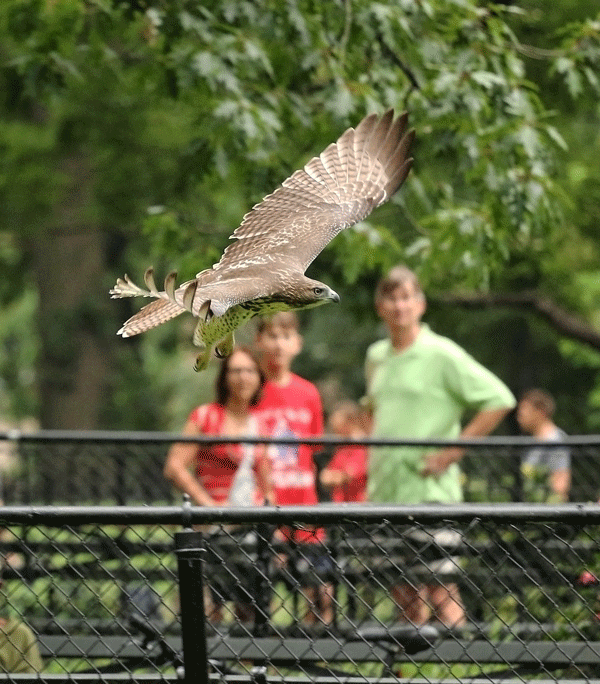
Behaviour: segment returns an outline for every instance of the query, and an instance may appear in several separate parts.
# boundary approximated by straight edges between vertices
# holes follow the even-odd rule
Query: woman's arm
[[[181,491],[188,494],[194,503],[201,506],[215,506],[219,505],[191,472],[190,468],[196,456],[198,449],[198,445],[194,443],[181,442],[173,444],[168,453],[163,472],[166,479],[170,481]],[[188,435],[197,435],[201,434],[196,424],[189,420],[184,427],[183,434]]]

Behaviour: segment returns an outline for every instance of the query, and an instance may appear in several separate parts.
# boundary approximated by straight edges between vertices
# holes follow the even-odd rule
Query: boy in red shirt
[[[321,399],[316,386],[291,371],[292,362],[302,349],[302,338],[299,332],[297,315],[293,312],[280,312],[268,318],[259,319],[256,340],[256,347],[259,353],[262,369],[266,377],[261,400],[256,409],[262,423],[272,437],[299,439],[321,436],[323,432],[323,415]],[[271,476],[277,506],[318,504],[316,489],[316,472],[313,456],[316,447],[304,445],[273,445],[268,449],[271,460]],[[319,543],[324,539],[324,529],[303,528],[287,534],[287,538],[302,545],[300,556],[309,561],[319,580],[326,579],[331,567],[331,560]],[[311,608],[304,623],[331,623],[333,618],[332,607],[332,587],[329,582],[317,581],[303,590]]]

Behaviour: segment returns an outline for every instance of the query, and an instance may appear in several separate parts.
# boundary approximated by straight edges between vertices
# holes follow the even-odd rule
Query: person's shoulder
[[[294,401],[305,401],[307,398],[320,397],[317,387],[310,381],[294,373],[291,372],[289,382],[283,387],[272,381],[267,380],[263,388],[262,397],[258,406],[259,410],[271,405],[283,402],[289,402],[293,396]]]
[[[290,382],[287,388],[293,388],[293,392],[301,392],[307,395],[319,395],[318,389],[315,384],[305,378],[294,373],[292,373]]]
[[[366,358],[370,361],[378,361],[385,357],[389,351],[390,347],[390,341],[388,338],[384,338],[369,345],[366,352]]]
[[[14,617],[9,617],[2,626],[2,631],[11,636],[12,638],[29,642],[35,640],[34,633],[28,625],[19,619]]]
[[[198,425],[202,425],[206,421],[209,416],[218,415],[223,410],[221,406],[214,402],[200,405],[193,409],[188,418],[188,422],[194,423]]]
[[[190,418],[193,417],[202,416],[211,411],[216,404],[212,403],[201,404],[197,406],[192,410],[190,414]]]
[[[435,332],[427,326],[423,326],[418,339],[419,345],[423,348],[428,349],[443,356],[454,358],[468,358],[469,354],[457,343],[451,339]]]
[[[567,433],[561,428],[555,425],[553,431],[548,435],[547,440],[548,441],[562,442],[564,439],[568,437]]]

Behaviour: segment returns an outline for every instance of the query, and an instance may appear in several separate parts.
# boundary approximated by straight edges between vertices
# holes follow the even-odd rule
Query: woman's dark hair
[[[230,360],[236,352],[243,352],[252,359],[255,364],[259,374],[259,386],[256,392],[250,400],[250,406],[254,406],[259,403],[262,393],[262,389],[266,379],[256,354],[251,348],[244,346],[236,346],[230,356],[225,357],[222,361],[220,369],[215,382],[216,403],[222,406],[226,404],[229,397],[229,390],[227,384],[227,373],[229,368]]]

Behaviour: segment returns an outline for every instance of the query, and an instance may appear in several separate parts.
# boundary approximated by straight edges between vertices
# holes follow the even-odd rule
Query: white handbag
[[[255,454],[255,445],[251,444],[241,444],[242,456],[240,463],[234,477],[228,496],[228,501],[230,505],[244,507],[252,506],[255,504],[256,478],[253,470]],[[249,432],[248,436],[257,436],[258,431],[255,418],[252,416],[249,421]]]

